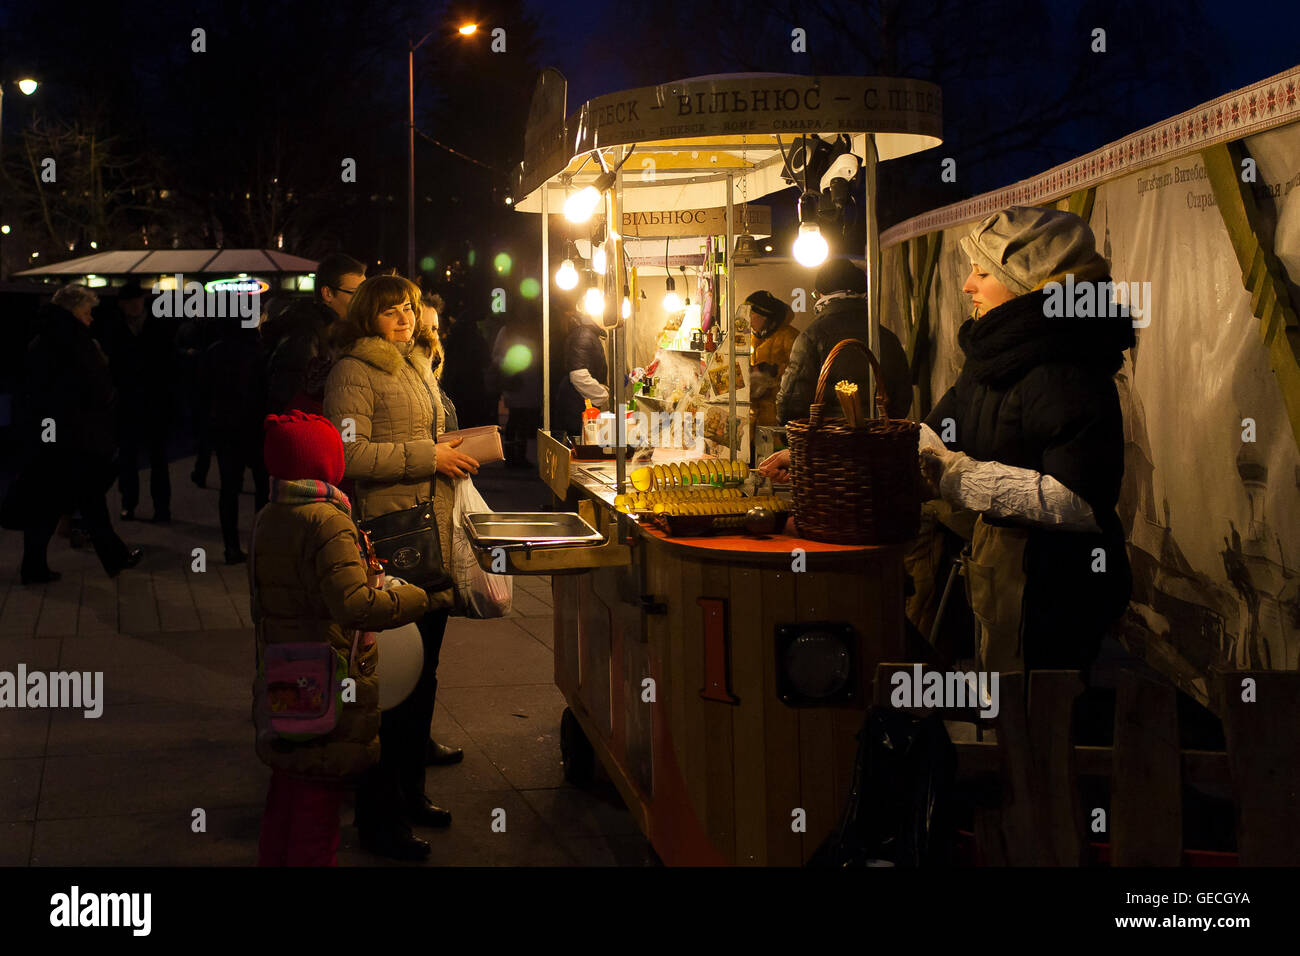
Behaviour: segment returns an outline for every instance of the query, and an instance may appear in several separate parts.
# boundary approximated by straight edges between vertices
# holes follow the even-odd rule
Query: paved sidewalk
[[[254,756],[250,713],[253,654],[245,566],[225,567],[217,521],[217,491],[197,489],[191,482],[192,458],[172,462],[173,524],[120,523],[119,534],[147,553],[141,566],[109,580],[90,550],[72,551],[66,539],[55,537],[48,560],[63,580],[39,588],[19,585],[20,533],[0,532],[0,670],[104,671],[104,708],[99,719],[86,719],[81,711],[0,709],[0,865],[251,865],[255,862],[259,820],[270,772]],[[419,830],[433,845],[432,865],[647,865],[654,856],[611,788],[588,794],[564,783],[559,758],[559,721],[565,702],[553,683],[550,586],[547,578],[516,578],[514,611],[504,620],[450,622],[439,668],[440,688],[433,732],[440,741],[465,748],[463,764],[428,770],[427,793],[455,814],[449,831]],[[546,492],[533,472],[510,472],[498,465],[485,468],[476,484],[498,510],[539,508]],[[357,848],[356,830],[344,826],[339,865],[386,864]],[[250,483],[241,502],[246,542],[253,509]],[[193,548],[206,548],[207,571],[190,570]],[[492,813],[506,811],[506,833],[491,831]],[[150,515],[147,474],[142,473],[142,516]],[[206,832],[194,833],[194,810],[206,813]]]

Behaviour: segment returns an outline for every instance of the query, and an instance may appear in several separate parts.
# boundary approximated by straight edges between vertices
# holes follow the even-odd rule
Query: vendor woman
[[[747,321],[752,333],[750,395],[752,413],[751,427],[777,425],[776,400],[782,377],[789,363],[791,351],[798,334],[791,323],[793,313],[789,305],[769,291],[759,290],[747,297],[741,307],[742,317]],[[755,438],[751,430],[751,448]]]
[[[972,268],[961,291],[971,296],[973,312],[957,333],[966,360],[957,380],[925,419],[921,440],[923,470],[933,496],[978,514],[967,567],[967,592],[979,626],[980,667],[991,670],[1082,669],[1096,656],[1102,636],[1127,606],[1132,584],[1123,531],[1115,510],[1123,471],[1123,424],[1114,376],[1135,339],[1129,316],[1106,317],[1113,309],[1092,308],[1089,315],[1066,316],[1045,286],[1072,274],[1076,291],[1084,283],[1109,282],[1109,264],[1096,250],[1093,232],[1079,216],[1050,209],[1014,206],[982,221],[960,245]],[[1107,303],[1108,296],[1094,295],[1093,303]]]

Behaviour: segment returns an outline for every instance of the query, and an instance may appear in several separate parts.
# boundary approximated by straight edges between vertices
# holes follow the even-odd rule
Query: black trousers
[[[170,515],[171,490],[167,454],[168,431],[166,425],[156,417],[170,415],[170,409],[158,409],[150,412],[125,416],[121,420],[119,451],[119,487],[122,509],[132,511],[138,507],[140,499],[138,461],[141,451],[147,451],[150,470],[150,491],[155,514]]]
[[[128,555],[128,548],[114,530],[106,501],[106,490],[97,469],[90,468],[74,473],[68,488],[70,500],[65,501],[61,495],[33,503],[30,517],[24,532],[22,572],[30,575],[47,570],[47,550],[62,514],[70,506],[80,511],[85,528],[90,536],[98,557],[106,571],[115,572],[123,566]]]
[[[527,445],[529,440],[533,438],[540,424],[540,407],[511,407],[504,431],[503,449],[507,461],[525,463],[527,458]]]
[[[212,438],[213,449],[216,455],[220,477],[219,515],[225,549],[230,552],[241,551],[239,529],[239,503],[245,469],[252,469],[255,492],[255,512],[260,510],[269,500],[269,478],[262,460],[262,450],[257,436],[252,437],[214,432]]]
[[[437,666],[448,618],[447,610],[430,611],[416,623],[422,638],[424,662],[417,685],[404,702],[382,714],[380,731],[381,755],[379,763],[368,771],[359,786],[356,802],[356,824],[359,830],[378,830],[394,827],[409,827],[407,807],[424,796],[424,782],[427,747],[434,710],[437,685]]]

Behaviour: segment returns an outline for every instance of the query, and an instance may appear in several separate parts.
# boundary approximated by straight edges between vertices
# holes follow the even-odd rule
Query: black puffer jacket
[[[560,427],[575,437],[581,433],[581,417],[585,407],[584,399],[571,383],[569,373],[586,368],[597,382],[604,384],[607,378],[608,368],[603,343],[604,335],[587,321],[575,321],[565,339],[561,381],[558,386],[558,412]]]
[[[270,344],[267,371],[267,408],[270,413],[284,413],[299,394],[317,404],[323,402],[324,386],[334,360],[328,339],[330,328],[337,317],[333,310],[321,302],[312,300],[293,303],[278,319],[273,334],[276,340]]]
[[[42,311],[40,332],[29,346],[26,365],[26,389],[20,404],[20,429],[28,449],[60,452],[106,461],[112,458],[116,450],[115,431],[116,393],[107,357],[87,327],[66,309],[51,305]],[[40,440],[41,422],[47,418],[55,420],[56,442],[46,444]]]
[[[827,302],[821,312],[795,341],[776,402],[777,419],[781,424],[808,417],[823,363],[837,343],[845,339],[858,339],[867,345],[869,337],[867,304],[864,297],[852,296]],[[876,356],[882,367],[884,386],[892,417],[905,418],[912,402],[911,376],[905,351],[895,335],[882,326],[880,330],[880,354]],[[825,400],[825,412],[828,417],[843,416],[832,390],[835,383],[845,379],[856,382],[865,390],[870,364],[860,352],[854,350],[840,355],[832,368]],[[871,414],[870,400],[864,402],[864,412]]]
[[[1124,351],[1135,343],[1130,318],[1046,318],[1043,313],[1044,292],[1030,292],[992,310],[979,320],[968,320],[959,330],[959,343],[968,358],[955,384],[945,393],[924,421],[944,439],[946,419],[952,419],[956,434],[948,446],[974,458],[1033,470],[1053,477],[1089,503],[1102,533],[1033,529],[1025,550],[1024,642],[1026,667],[1082,667],[1091,659],[1106,627],[1125,610],[1131,590],[1131,577],[1121,525],[1115,511],[1123,472],[1124,445],[1122,416],[1113,375],[1122,365]],[[1105,549],[1106,573],[1092,572],[1094,548]],[[1015,523],[985,518],[991,525]]]

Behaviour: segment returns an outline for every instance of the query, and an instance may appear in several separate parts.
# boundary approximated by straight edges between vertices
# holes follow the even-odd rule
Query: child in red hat
[[[396,582],[383,589],[371,586],[349,500],[337,486],[345,471],[342,437],[328,419],[296,410],[265,418],[265,462],[271,478],[271,501],[259,514],[254,530],[249,570],[260,675],[264,673],[268,648],[280,643],[310,650],[314,643],[331,647],[340,674],[346,665],[347,677],[336,700],[334,727],[323,733],[287,734],[274,728],[266,714],[282,713],[285,689],[259,678],[257,753],[273,771],[261,832],[259,866],[333,866],[340,837],[338,821],[343,792],[378,760],[380,716],[376,676],[378,645],[362,646],[357,632],[391,629],[423,617],[429,601],[423,588]],[[285,657],[286,647],[271,656]]]

